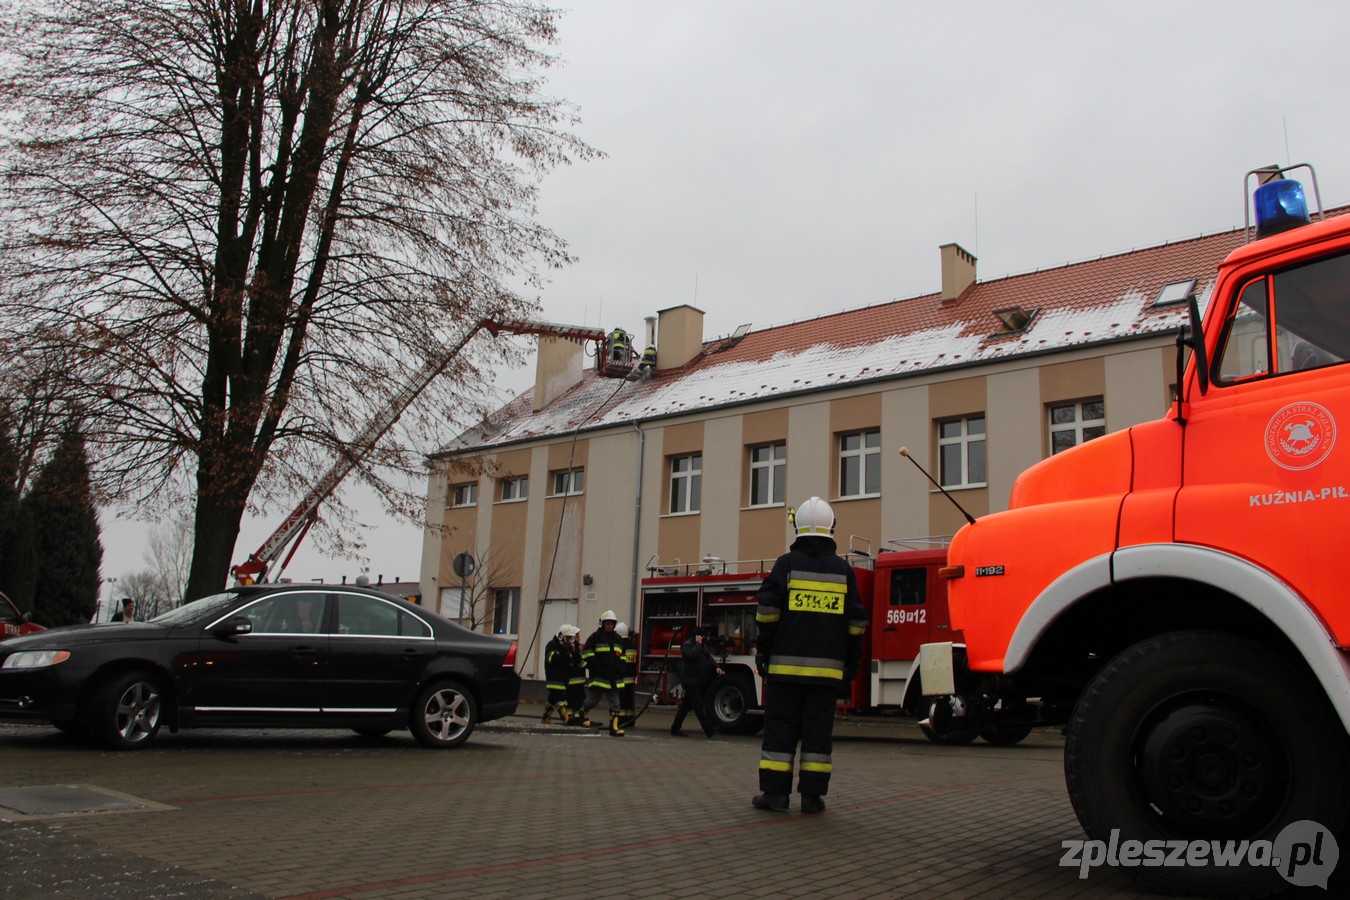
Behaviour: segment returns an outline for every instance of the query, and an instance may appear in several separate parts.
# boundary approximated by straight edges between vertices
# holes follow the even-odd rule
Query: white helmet
[[[606,621],[613,621],[617,623],[618,621],[617,617],[612,609],[604,611],[600,617],[599,621],[602,625]]]
[[[800,536],[814,535],[819,536],[832,536],[835,528],[835,517],[832,509],[827,502],[815,495],[803,502],[796,510],[789,510],[789,522],[795,529],[795,533]]]
[[[563,624],[558,629],[555,636],[560,639],[565,639],[568,637],[572,636],[572,632],[573,626],[567,624]]]
[[[574,625],[569,624],[565,626],[566,630],[566,636],[569,637],[575,638],[579,636],[581,632],[580,628]]]
[[[615,631],[621,638],[625,638],[629,637],[629,628],[627,624],[623,622],[618,622],[615,627]]]

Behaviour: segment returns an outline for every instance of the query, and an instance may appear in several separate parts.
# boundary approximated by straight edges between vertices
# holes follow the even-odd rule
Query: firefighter
[[[630,365],[632,351],[631,347],[632,343],[631,335],[622,329],[617,327],[608,335],[606,352],[608,364],[616,366],[626,366]]]
[[[646,348],[642,354],[639,363],[639,372],[642,377],[648,379],[652,377],[657,359],[657,348],[653,345]]]
[[[852,568],[836,554],[834,511],[822,498],[812,496],[788,517],[797,535],[788,552],[778,558],[758,592],[756,668],[766,680],[764,728],[759,773],[760,792],[751,799],[754,808],[785,812],[789,806],[794,760],[799,742],[798,785],[803,813],[822,813],[832,770],[832,736],[836,699],[858,673],[867,618]]]
[[[572,667],[572,657],[574,650],[574,626],[563,624],[546,646],[544,656],[547,693],[546,707],[541,720],[542,724],[547,724],[556,710],[563,725],[568,725],[571,718],[567,694],[567,689]]]
[[[585,643],[582,655],[588,671],[587,693],[582,713],[586,725],[590,724],[589,712],[598,705],[602,697],[607,697],[610,716],[609,732],[611,736],[622,737],[624,732],[620,725],[622,705],[620,690],[624,679],[623,670],[623,645],[616,632],[618,621],[612,610],[606,610],[600,618],[599,626]]]
[[[568,630],[569,641],[567,645],[567,674],[566,693],[570,718],[566,724],[579,727],[583,725],[589,727],[589,723],[583,709],[586,695],[586,670],[579,641],[580,629],[570,624],[565,626]]]
[[[614,629],[623,644],[622,663],[623,681],[620,689],[621,701],[621,713],[620,728],[634,727],[636,718],[636,686],[638,653],[628,625],[620,621]]]

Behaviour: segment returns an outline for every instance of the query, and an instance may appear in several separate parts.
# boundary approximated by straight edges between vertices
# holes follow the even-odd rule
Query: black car
[[[516,643],[510,639],[476,633],[400,599],[353,586],[265,585],[239,588],[191,602],[145,623],[81,625],[56,628],[0,642],[0,720],[47,720],[64,731],[85,734],[109,749],[134,749],[148,745],[161,728],[218,727],[349,728],[371,737],[406,727],[425,747],[448,748],[463,744],[478,723],[511,715],[517,708],[521,681],[514,669]]]

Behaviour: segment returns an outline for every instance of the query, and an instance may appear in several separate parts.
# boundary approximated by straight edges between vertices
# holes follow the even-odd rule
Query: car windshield
[[[189,624],[202,620],[211,618],[236,601],[240,595],[236,592],[227,592],[209,596],[180,606],[149,621],[163,625],[178,625]]]

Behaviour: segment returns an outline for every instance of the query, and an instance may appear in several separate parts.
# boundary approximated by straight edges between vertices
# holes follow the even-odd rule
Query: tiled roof
[[[930,371],[1173,331],[1188,318],[1184,303],[1155,308],[1151,305],[1164,285],[1193,278],[1202,309],[1208,301],[1219,263],[1244,241],[1244,230],[1235,230],[971,285],[956,301],[943,304],[939,294],[928,294],[750,332],[737,344],[719,352],[723,339],[704,342],[702,354],[680,370],[662,372],[649,381],[623,381],[587,371],[580,382],[537,413],[532,411],[532,390],[520,395],[448,445],[441,453],[505,445],[582,429],[589,430],[870,381],[897,379]],[[1002,326],[993,312],[1013,307],[1038,311],[1023,331],[996,336]]]

